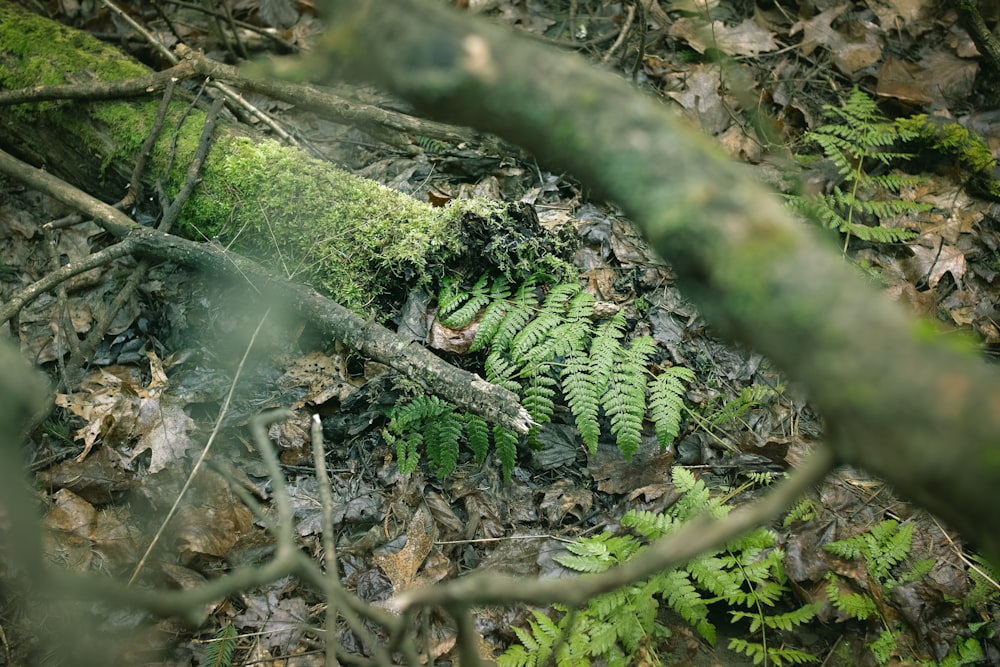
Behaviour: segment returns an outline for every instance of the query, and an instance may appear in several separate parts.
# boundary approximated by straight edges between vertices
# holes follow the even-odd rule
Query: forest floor
[[[476,196],[532,205],[545,230],[574,229],[579,285],[604,308],[624,316],[626,341],[648,336],[656,343],[650,372],[678,366],[692,370],[674,443],[661,449],[648,422],[640,449],[628,460],[606,427],[593,454],[582,445],[570,409],[557,400],[551,422],[521,449],[509,482],[491,457],[481,465],[464,451],[448,476],[424,465],[404,476],[386,436],[391,409],[408,394],[394,375],[310,330],[264,332],[270,338],[241,373],[209,469],[200,473],[142,576],[147,583],[186,589],[238,566],[266,560],[275,538],[229,485],[236,478],[267,514],[273,501],[272,483],[249,442],[248,419],[265,408],[293,406],[294,418],[268,431],[280,454],[301,550],[322,559],[322,510],[309,435],[311,415],[321,416],[333,496],[339,572],[345,587],[367,602],[382,603],[403,591],[480,569],[528,577],[569,577],[579,538],[631,534],[622,521],[628,510],[670,514],[692,491],[680,491],[672,467],[691,471],[719,502],[736,508],[754,500],[823,441],[823,425],[800,391],[758,354],[723,344],[673,284],[671,268],[655,256],[612,203],[591,200],[570,174],[552,174],[522,151],[412,137],[409,147],[381,143],[362,131],[260,96],[246,96],[318,156],[426,202]],[[955,9],[933,0],[697,2],[490,0],[466,3],[474,10],[612,70],[675,109],[805,210],[833,210],[843,217],[826,219],[832,248],[891,296],[940,326],[940,337],[971,335],[986,358],[1000,351],[996,279],[1000,271],[1000,216],[989,176],[970,167],[972,147],[952,149],[901,133],[896,150],[914,155],[878,160],[882,146],[859,137],[867,131],[901,132],[894,120],[927,114],[967,131],[975,146],[1000,151],[996,85]],[[649,637],[617,640],[624,664],[757,664],[745,641],[771,647],[758,655],[768,664],[790,664],[799,650],[823,665],[1000,664],[995,578],[946,526],[895,497],[887,486],[857,470],[840,469],[770,530],[763,552],[781,555],[766,577],[744,579],[745,592],[778,585],[769,617],[758,598],[741,607],[732,591],[720,594],[688,570],[711,633],[660,592]],[[56,398],[58,407],[31,439],[30,464],[44,515],[46,557],[77,571],[133,572],[212,430],[244,349],[230,349],[233,331],[255,328],[258,314],[238,288],[161,264],[108,327],[103,342]],[[281,579],[210,606],[197,629],[121,610],[93,609],[123,665],[206,665],[220,641],[232,644],[228,664],[323,665],[325,595],[301,581]],[[233,36],[252,54],[307,45],[322,27],[309,2],[231,2],[232,16],[247,24],[228,37],[200,11],[164,3],[164,13],[129,13],[169,47],[180,38],[218,60],[237,61]],[[22,353],[60,378],[69,352],[53,333],[71,322],[83,333],[97,304],[113,297],[113,267],[63,294],[37,300],[19,316]],[[44,224],[67,214],[65,208],[7,178],[0,181],[3,300],[45,271],[37,248]],[[476,611],[482,658],[494,661],[513,644],[543,640],[544,624],[525,607]],[[42,664],[31,601],[11,592],[0,616],[0,664]],[[127,48],[152,65],[148,44],[111,11],[78,6],[55,17]],[[427,345],[448,361],[481,373],[483,358],[467,352],[476,322],[446,327],[436,320],[424,330]],[[422,628],[432,664],[454,664],[455,632],[446,619],[428,613]],[[54,233],[55,255],[76,260],[102,247],[96,228],[77,226]],[[396,325],[433,319],[438,301],[403,289]],[[107,423],[139,422],[152,409],[169,438],[107,433]],[[831,124],[854,132],[846,173],[822,144]],[[343,627],[334,639],[344,655],[371,655],[355,633]],[[340,91],[406,113],[406,106],[377,91],[353,88]],[[846,191],[889,208],[843,207]],[[751,557],[731,546],[719,553],[748,568]],[[765,619],[804,610],[803,615],[768,627]],[[640,613],[635,602],[616,608],[618,614]],[[552,287],[535,290],[540,304]]]

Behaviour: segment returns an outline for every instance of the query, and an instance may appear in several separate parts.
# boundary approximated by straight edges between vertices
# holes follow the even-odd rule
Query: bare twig
[[[168,524],[179,508],[180,504],[208,456],[209,452],[221,429],[224,417],[228,414],[233,395],[253,345],[270,311],[268,310],[260,320],[251,338],[237,367],[211,432],[173,504],[161,522],[159,527],[146,550],[136,565],[128,581],[128,586],[134,582],[165,531]],[[292,517],[283,486],[281,492],[276,488],[276,500],[279,510],[279,526],[292,526]],[[279,550],[282,544],[279,532]]]
[[[126,237],[122,242],[131,251],[172,260],[216,274],[222,274],[246,281],[277,303],[294,310],[365,356],[382,362],[418,382],[428,390],[488,420],[520,433],[527,433],[533,421],[512,392],[487,382],[477,375],[456,368],[420,346],[404,339],[375,322],[363,320],[344,307],[324,297],[311,288],[279,279],[255,262],[228,252],[214,244],[193,242],[140,226],[116,209],[76,189],[50,174],[20,161],[0,150],[0,171],[26,183],[91,216],[116,236]]]
[[[488,574],[476,574],[432,587],[404,592],[394,599],[393,607],[401,610],[416,606],[447,606],[458,603],[466,605],[523,603],[543,606],[559,603],[574,607],[584,603],[590,598],[642,580],[659,571],[682,564],[705,551],[725,543],[779,515],[806,491],[823,479],[832,469],[834,456],[828,447],[819,447],[801,467],[758,502],[733,512],[723,519],[715,520],[703,516],[685,524],[674,533],[655,542],[647,549],[623,565],[598,574],[566,579],[526,582],[522,579]]]

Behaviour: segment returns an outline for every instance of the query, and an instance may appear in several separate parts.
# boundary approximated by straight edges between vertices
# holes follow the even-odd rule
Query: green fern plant
[[[230,667],[232,663],[232,657],[237,643],[238,633],[236,627],[228,623],[218,630],[214,638],[205,643],[202,664],[208,667]]]
[[[642,422],[649,410],[661,446],[665,447],[678,435],[682,406],[683,384],[695,377],[691,370],[673,366],[652,379],[647,369],[656,345],[650,337],[640,337],[625,343],[625,317],[620,313],[595,323],[594,298],[577,284],[552,285],[540,304],[536,292],[540,288],[535,278],[527,281],[512,292],[505,281],[488,286],[480,279],[469,291],[458,309],[452,292],[446,293],[447,326],[465,326],[482,310],[481,317],[471,351],[488,350],[485,365],[486,379],[523,395],[523,404],[537,424],[550,422],[559,393],[563,395],[586,447],[594,453],[601,433],[600,420],[602,411],[610,422],[610,430],[618,446],[629,457],[640,447]]]
[[[387,443],[396,448],[397,464],[401,474],[410,474],[417,468],[422,454],[426,454],[427,459],[438,475],[444,477],[454,469],[459,455],[459,446],[463,433],[477,463],[482,463],[489,449],[490,429],[484,419],[470,413],[458,413],[452,404],[436,396],[416,395],[407,400],[399,401],[390,412],[390,420],[382,435]],[[505,476],[509,478],[515,462],[517,435],[496,425],[492,430],[495,450]]]
[[[611,665],[636,664],[639,654],[647,664],[657,664],[656,640],[669,636],[669,629],[660,623],[659,606],[666,605],[688,622],[707,641],[714,644],[717,630],[709,615],[714,605],[727,606],[733,621],[746,622],[755,640],[731,639],[728,647],[753,659],[777,665],[813,663],[817,658],[799,649],[780,645],[775,638],[780,632],[790,632],[813,619],[817,608],[811,604],[780,613],[776,611],[788,592],[782,566],[784,554],[776,548],[774,534],[762,527],[713,552],[697,558],[682,567],[657,574],[647,580],[592,599],[586,607],[555,621],[548,617],[546,624],[540,624],[537,610],[529,631],[518,632],[520,643],[512,646],[497,660],[501,667],[543,664],[541,646],[550,646],[556,636],[564,635],[565,655],[544,653],[550,665],[588,665],[592,659]],[[681,496],[665,513],[628,512],[621,523],[634,534],[612,535],[607,532],[569,544],[570,553],[556,560],[576,572],[595,573],[623,563],[644,549],[648,542],[669,534],[701,512],[722,516],[730,509],[687,470],[676,467],[671,475]],[[565,614],[567,609],[556,607],[556,613]]]
[[[811,197],[790,196],[789,201],[793,207],[824,225],[845,234],[844,252],[852,236],[862,240],[883,243],[899,242],[913,238],[916,234],[906,229],[879,226],[879,222],[889,217],[929,210],[929,205],[900,199],[898,195],[904,189],[919,184],[921,178],[893,172],[875,173],[880,169],[888,169],[892,164],[909,159],[911,154],[894,150],[894,146],[917,137],[916,130],[890,121],[883,116],[871,99],[856,86],[843,106],[824,105],[824,110],[833,122],[806,133],[804,139],[819,146],[827,159],[833,162],[843,180],[827,193]]]
[[[988,561],[980,556],[974,554],[969,556],[971,562],[969,570],[970,581],[972,588],[963,600],[963,605],[969,609],[997,599],[1000,595],[1000,587],[997,583],[1000,579],[1000,572]]]
[[[925,577],[934,566],[932,558],[917,561],[905,572],[897,572],[911,553],[913,523],[901,524],[895,520],[887,519],[874,526],[869,530],[849,538],[825,544],[824,549],[846,560],[864,560],[871,584],[879,586],[888,594],[896,586]],[[878,664],[887,664],[899,654],[898,640],[902,633],[901,627],[890,624],[881,614],[873,598],[868,593],[851,591],[850,586],[832,572],[827,574],[826,594],[832,605],[850,618],[862,621],[872,618],[878,619],[882,626],[879,636],[867,646]],[[982,656],[981,647],[975,637],[960,640],[951,653],[939,664],[960,665],[973,662]]]

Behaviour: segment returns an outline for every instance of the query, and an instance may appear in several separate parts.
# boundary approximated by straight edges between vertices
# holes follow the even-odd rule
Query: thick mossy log
[[[470,260],[482,269],[491,264],[503,271],[526,272],[551,260],[551,244],[532,235],[541,231],[530,209],[480,199],[456,201],[437,209],[405,195],[235,125],[221,123],[195,193],[181,215],[181,232],[196,240],[216,238],[293,279],[310,285],[356,312],[383,316],[384,298],[400,295],[401,287]],[[152,90],[145,98],[95,101],[47,101],[4,106],[0,146],[109,202],[123,198],[140,148],[153,126],[160,95]],[[35,86],[116,82],[149,76],[150,69],[91,37],[8,4],[0,4],[0,102],[4,92]],[[145,193],[155,193],[154,183],[160,179],[171,197],[181,189],[206,117],[190,92],[179,88],[144,174]],[[473,237],[516,234],[523,231],[516,256],[500,250],[493,257],[465,256]],[[139,205],[155,213],[148,198]]]

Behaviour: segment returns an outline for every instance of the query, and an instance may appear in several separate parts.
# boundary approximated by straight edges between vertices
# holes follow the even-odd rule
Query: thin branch
[[[818,483],[831,471],[834,463],[831,449],[819,446],[801,467],[758,502],[733,512],[723,519],[716,520],[703,516],[686,523],[674,533],[661,539],[626,563],[599,574],[564,579],[529,582],[517,578],[487,574],[476,574],[428,588],[406,591],[393,600],[393,609],[404,610],[416,606],[447,606],[459,603],[469,605],[499,605],[521,603],[546,606],[556,602],[575,607],[593,597],[642,580],[657,572],[683,564],[701,553],[723,544],[776,517],[795,502],[801,495]]]
[[[132,251],[168,259],[212,273],[246,281],[275,303],[290,308],[326,330],[363,355],[386,364],[421,384],[427,390],[493,422],[523,434],[534,422],[512,392],[487,382],[477,375],[458,369],[417,344],[407,340],[375,322],[363,320],[349,310],[306,286],[279,279],[255,262],[229,252],[211,243],[196,243],[138,225],[118,210],[76,189],[50,174],[20,161],[0,150],[0,172],[5,173],[91,216],[114,235],[127,237],[122,243]]]

